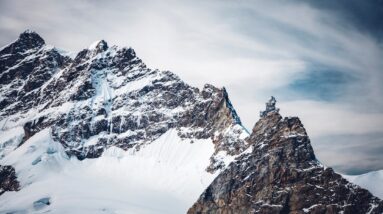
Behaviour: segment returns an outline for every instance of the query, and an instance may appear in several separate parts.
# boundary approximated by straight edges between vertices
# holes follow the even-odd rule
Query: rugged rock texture
[[[78,53],[76,57],[71,58],[56,48],[46,45],[43,39],[34,32],[26,31],[14,42],[0,51],[0,128],[4,130],[23,124],[24,135],[20,145],[36,133],[48,127],[52,129],[53,138],[65,146],[67,154],[74,155],[80,159],[99,157],[109,146],[116,146],[125,150],[133,148],[138,150],[142,146],[153,141],[170,129],[177,129],[182,138],[213,138],[217,152],[212,158],[211,172],[223,167],[219,157],[220,150],[234,156],[245,150],[248,146],[243,139],[247,134],[228,97],[226,90],[207,85],[201,90],[188,85],[171,72],[148,69],[132,48],[109,47],[107,43],[102,40],[95,43],[90,47]]]
[[[347,213],[351,214],[362,213],[383,213],[383,202],[369,193],[368,191],[348,182],[330,168],[324,168],[316,159],[307,134],[299,119],[295,117],[283,118],[273,107],[273,110],[265,112],[262,118],[257,122],[249,139],[253,146],[253,150],[247,154],[243,154],[214,180],[187,213],[316,213]]]
[[[20,186],[19,183],[15,174],[15,169],[11,166],[4,166],[0,165],[0,195],[7,191],[18,191]]]
[[[69,58],[60,55],[56,49],[45,45],[44,40],[37,34],[30,31],[26,31],[20,35],[20,38],[0,51],[0,97],[0,118],[12,114],[22,111],[25,111],[46,101],[47,97],[42,96],[42,88],[46,88],[44,85],[52,76],[56,72],[61,68],[68,64]]]
[[[109,47],[102,39],[73,57],[58,49],[47,45],[39,35],[31,31],[25,31],[15,42],[0,50],[0,130],[12,136],[0,145],[1,151],[13,151],[37,133],[48,128],[50,137],[64,147],[66,155],[75,156],[81,160],[87,158],[97,158],[107,149],[113,146],[128,150],[138,151],[152,142],[171,129],[176,130],[179,136],[192,142],[196,139],[211,139],[216,149],[211,157],[211,164],[205,169],[212,173],[224,168],[226,163],[234,156],[241,154],[206,190],[196,204],[190,209],[189,213],[301,213],[305,212],[320,213],[382,213],[382,202],[367,191],[349,183],[330,169],[324,169],[316,159],[304,128],[298,118],[282,118],[275,107],[275,99],[270,100],[250,136],[242,126],[241,122],[230,101],[225,88],[220,89],[208,84],[201,90],[188,85],[171,72],[149,69],[137,56],[132,48]],[[5,191],[15,191],[19,189],[14,167],[9,166],[0,166],[0,195]],[[49,206],[51,202],[50,197],[42,197],[32,204],[36,210]],[[251,152],[246,152],[250,144],[253,148]],[[48,150],[44,153],[49,155],[52,151]],[[37,157],[37,164],[42,158]]]

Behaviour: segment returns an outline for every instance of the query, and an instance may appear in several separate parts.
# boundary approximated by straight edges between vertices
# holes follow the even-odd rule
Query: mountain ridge
[[[255,125],[252,133],[248,139],[253,146],[253,150],[240,156],[218,175],[200,197],[196,203],[189,209],[188,213],[351,213],[383,213],[383,201],[356,185],[349,182],[330,168],[324,167],[316,158],[306,131],[298,117],[282,117],[275,106],[276,101],[273,96],[266,105],[266,110],[261,112],[261,118]]]
[[[0,51],[0,63],[3,67],[0,71],[0,165],[15,172],[11,179],[4,178],[5,184],[11,183],[14,188],[4,185],[4,190],[10,190],[1,195],[0,210],[8,212],[29,212],[36,213],[50,211],[57,213],[104,213],[103,209],[126,213],[156,213],[160,212],[173,213],[185,212],[191,204],[218,173],[238,155],[247,149],[249,145],[244,140],[248,135],[232,105],[225,88],[217,88],[212,85],[207,84],[201,89],[190,86],[172,72],[148,68],[136,54],[133,48],[110,46],[104,41],[97,42],[87,49],[81,50],[73,59],[51,45],[42,44],[34,32],[26,31],[17,40]],[[73,187],[81,192],[79,198],[81,206],[68,210],[75,201],[67,196],[73,194]],[[88,203],[91,197],[96,199],[96,203]],[[176,200],[179,206],[170,206]],[[130,206],[121,205],[120,199]],[[25,44],[22,48],[8,48],[18,46]],[[30,46],[36,39],[38,44]],[[157,197],[154,192],[162,192]],[[61,185],[55,185],[59,180]],[[138,191],[140,196],[134,196]]]
[[[266,105],[266,110],[261,112],[261,117],[250,134],[242,125],[240,118],[230,100],[226,89],[207,84],[201,89],[190,86],[172,72],[148,68],[131,47],[109,46],[105,40],[99,40],[73,57],[69,57],[56,48],[48,45],[37,33],[27,30],[20,35],[18,40],[0,50],[0,184],[1,190],[0,210],[5,212],[106,213],[183,213],[189,209],[189,213],[234,213],[238,212],[257,213],[311,213],[364,211],[372,213],[381,212],[382,202],[367,191],[347,182],[329,168],[325,168],[317,161],[306,132],[298,117],[283,118],[275,106],[276,102],[274,96]],[[300,192],[292,190],[294,185],[311,199],[323,203],[316,206],[302,199]],[[355,204],[342,207],[341,203],[347,204],[344,193],[348,193]],[[336,197],[330,197],[330,190],[324,191],[327,187],[333,190]],[[315,197],[316,192],[328,198],[322,199]],[[248,195],[261,200],[253,202]],[[338,204],[329,206],[333,202]]]
[[[233,125],[237,124],[242,126],[239,118],[231,104],[225,88],[219,89],[207,84],[200,93],[198,88],[193,88],[184,83],[174,73],[148,69],[144,63],[138,58],[132,48],[119,48],[115,46],[109,48],[105,40],[100,40],[93,48],[81,50],[73,60],[63,57],[53,48],[44,49],[40,46],[32,47],[37,58],[44,58],[52,56],[53,60],[58,61],[63,58],[67,60],[63,63],[53,63],[55,67],[47,66],[49,70],[55,69],[60,70],[53,73],[46,73],[44,69],[38,68],[36,78],[33,70],[35,65],[26,63],[32,70],[21,91],[8,93],[4,91],[5,97],[0,103],[5,110],[0,116],[3,118],[18,111],[24,111],[32,106],[42,106],[40,110],[59,106],[72,101],[75,102],[90,99],[99,99],[99,103],[93,101],[88,106],[92,105],[95,109],[83,109],[91,114],[108,116],[109,112],[122,107],[118,100],[114,104],[111,95],[112,89],[117,95],[113,99],[122,99],[127,96],[134,99],[138,96],[145,95],[153,90],[168,90],[166,103],[159,100],[157,105],[169,105],[169,109],[176,106],[175,100],[185,101],[185,99],[175,95],[176,90],[184,90],[184,96],[190,99],[199,99],[203,102],[209,101],[208,105],[214,104],[216,106],[200,106],[204,108],[222,108],[230,108],[224,114],[231,115]],[[29,122],[24,125],[25,134],[24,141],[31,137],[35,132],[60,121],[59,123],[67,127],[65,123],[66,118],[58,118],[54,120],[50,120],[43,116]],[[95,134],[105,131],[113,133],[122,133],[124,125],[120,124],[118,130],[116,124],[122,119],[111,117],[110,121],[102,120],[95,125]],[[148,80],[149,86],[141,85],[132,85],[134,93],[125,93],[121,90],[129,89],[129,83],[135,80],[140,81],[144,84]],[[24,38],[28,38],[32,41],[39,37],[35,32],[25,31],[16,42]],[[213,117],[215,112],[211,112],[212,115],[205,115],[200,117]],[[63,143],[71,141],[68,135]],[[8,83],[8,91],[14,85]],[[81,128],[88,129],[89,123]],[[14,62],[7,66],[12,69]],[[198,133],[203,137],[207,137],[206,134]],[[116,87],[117,81],[123,82]],[[40,78],[43,73],[47,78]],[[3,80],[3,85],[10,82]],[[2,72],[0,79],[6,75]],[[207,100],[212,97],[218,100]],[[23,92],[30,92],[23,96]],[[97,97],[100,92],[102,97]],[[137,101],[134,105],[140,105]],[[180,124],[181,127],[187,124]],[[90,132],[90,136],[95,135]],[[114,82],[109,81],[113,78]],[[21,84],[17,82],[16,86]],[[81,115],[72,115],[76,117]],[[26,36],[29,32],[30,36]],[[17,71],[9,73],[17,73]],[[159,120],[154,118],[150,119]]]

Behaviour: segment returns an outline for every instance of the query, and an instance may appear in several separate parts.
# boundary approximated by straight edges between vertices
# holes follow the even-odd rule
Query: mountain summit
[[[50,210],[56,212],[85,213],[94,213],[121,208],[124,212],[136,213],[151,209],[155,213],[176,213],[185,212],[217,174],[225,168],[230,161],[247,149],[249,145],[244,139],[248,136],[230,100],[226,88],[219,88],[206,84],[202,90],[188,85],[172,72],[149,69],[136,54],[132,48],[109,46],[104,40],[98,41],[72,58],[62,54],[60,50],[46,44],[36,32],[26,31],[17,40],[0,51],[0,129],[0,162],[2,173],[11,175],[1,178],[2,191],[18,190],[18,192],[6,192],[1,196],[0,210],[34,212]],[[73,188],[81,190],[80,199],[73,198]],[[127,204],[137,204],[134,206],[120,206],[120,198],[125,198]],[[78,203],[83,205],[77,209],[71,210],[66,208]],[[95,196],[97,203],[86,203]],[[111,206],[104,196],[115,202]],[[169,206],[177,202],[178,206]]]
[[[383,213],[383,201],[371,195],[368,191],[350,183],[330,168],[326,168],[317,160],[304,127],[298,117],[282,117],[275,106],[276,101],[273,96],[266,105],[266,110],[261,112],[261,119],[256,123],[248,140],[254,147],[251,152],[241,155],[224,171],[216,178],[187,213],[346,213],[352,214],[361,213]]]
[[[27,30],[20,34],[18,39],[13,43],[7,46],[1,50],[3,54],[5,53],[10,54],[14,54],[18,53],[20,54],[28,50],[36,48],[39,48],[45,45],[45,41],[35,32],[30,30]]]
[[[250,135],[242,125],[226,89],[207,84],[201,89],[190,86],[172,72],[148,68],[132,48],[111,46],[104,40],[97,41],[71,58],[61,50],[45,44],[44,40],[35,32],[25,30],[16,41],[0,50],[0,213],[185,213],[189,208],[189,213],[326,213],[345,212],[343,213],[382,212],[382,202],[367,191],[349,183],[329,168],[325,169],[316,159],[305,129],[298,118],[281,118],[276,107],[276,100],[272,97]]]

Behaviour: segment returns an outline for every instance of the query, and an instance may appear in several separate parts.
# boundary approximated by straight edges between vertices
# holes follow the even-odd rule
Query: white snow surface
[[[359,175],[341,175],[349,181],[360,186],[361,187],[366,189],[370,191],[373,195],[378,197],[383,200],[383,170],[377,170],[379,171],[374,171]]]
[[[46,121],[56,121],[64,115],[71,115],[69,125],[65,127],[56,126],[54,130],[56,136],[69,131],[83,120],[75,118],[81,115],[85,107],[91,108],[90,129],[100,120],[106,119],[111,124],[108,132],[103,131],[86,139],[67,141],[68,148],[74,150],[97,145],[100,138],[124,140],[124,137],[140,135],[147,130],[139,125],[149,115],[155,113],[163,118],[158,127],[164,126],[192,108],[195,102],[201,104],[208,101],[202,94],[194,91],[191,99],[177,105],[153,107],[151,103],[164,100],[163,94],[150,93],[134,98],[143,87],[156,85],[169,86],[184,83],[171,72],[148,69],[137,57],[132,60],[137,62],[122,69],[113,66],[100,69],[91,68],[91,66],[105,63],[115,59],[120,48],[114,46],[105,51],[93,51],[101,41],[96,41],[89,49],[87,55],[79,65],[84,66],[84,72],[57,93],[50,107],[46,108],[44,89],[52,83],[56,83],[62,80],[69,68],[48,70],[53,76],[43,84],[39,93],[40,101],[29,108],[10,114],[3,114],[0,118],[0,165],[11,165],[15,168],[17,177],[21,187],[19,192],[7,192],[0,196],[0,213],[159,213],[185,213],[218,174],[220,170],[212,174],[205,170],[210,164],[210,158],[215,158],[219,164],[229,165],[236,156],[231,156],[225,151],[217,152],[212,139],[180,139],[178,132],[185,135],[199,131],[204,131],[204,127],[180,127],[168,130],[165,134],[151,138],[128,142],[137,145],[127,151],[113,146],[104,151],[100,158],[80,160],[73,158],[69,158],[65,152],[62,144],[53,140],[50,128],[39,131],[20,146],[25,134],[23,126],[28,122],[34,124],[44,117]],[[239,139],[243,140],[249,135],[243,127],[237,124],[222,130],[228,149],[234,149],[233,143]],[[14,67],[19,66],[26,61],[46,58],[47,52],[53,49],[63,55],[74,58],[71,54],[51,46],[44,46],[40,49],[34,50]],[[120,131],[126,117],[130,117],[137,121],[138,129],[121,132],[113,132],[112,119],[121,115]],[[88,80],[95,90],[93,96],[87,99],[73,101],[70,97],[78,92],[79,88]],[[11,90],[11,86],[21,90],[15,82],[0,88],[0,101],[5,98],[4,94]],[[8,106],[0,111],[12,110],[21,100]],[[107,114],[96,114],[101,109]]]
[[[21,184],[21,190],[17,192],[7,192],[1,196],[0,205],[1,212],[33,213],[44,213],[48,212],[57,213],[185,213],[197,199],[204,190],[219,173],[211,174],[205,171],[214,150],[214,145],[210,139],[200,140],[201,139],[185,140],[179,138],[176,130],[172,129],[153,142],[142,146],[138,151],[133,149],[126,151],[116,147],[112,147],[105,151],[101,157],[96,159],[87,159],[80,161],[75,158],[68,158],[64,151],[62,145],[52,140],[50,129],[44,129],[29,139],[21,146],[0,160],[0,164],[11,165],[15,167],[18,178]],[[49,197],[50,206],[36,206],[36,201]]]
[[[0,158],[5,156],[11,152],[15,149],[16,149],[19,144],[24,136],[24,132],[23,127],[19,126],[6,130],[1,130],[0,128]]]

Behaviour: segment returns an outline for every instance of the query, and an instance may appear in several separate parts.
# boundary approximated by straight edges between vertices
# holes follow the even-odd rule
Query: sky
[[[134,48],[138,56],[150,67],[174,72],[190,85],[202,88],[205,83],[210,83],[227,89],[231,100],[246,128],[250,131],[259,117],[259,112],[265,108],[264,104],[271,95],[277,97],[279,110],[283,116],[298,116],[305,125],[318,159],[326,165],[332,167],[340,173],[357,174],[383,169],[383,0],[360,1],[356,0],[323,1],[283,0],[276,1],[244,0],[197,0],[193,1],[157,0],[126,1],[76,0],[57,1],[49,0],[0,0],[0,46],[4,46],[15,40],[21,32],[27,29],[33,30],[40,34],[47,43],[66,50],[77,52],[87,47],[96,40],[105,39],[109,45],[128,46]]]

